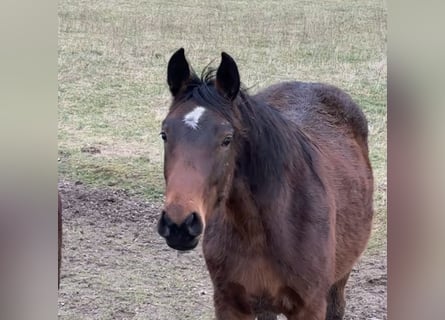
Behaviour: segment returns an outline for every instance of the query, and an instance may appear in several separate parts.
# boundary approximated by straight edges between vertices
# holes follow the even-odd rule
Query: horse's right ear
[[[170,59],[168,64],[167,77],[167,82],[171,93],[175,98],[185,87],[187,82],[190,78],[190,70],[189,65],[185,57],[184,50],[185,49],[181,48],[175,52]]]

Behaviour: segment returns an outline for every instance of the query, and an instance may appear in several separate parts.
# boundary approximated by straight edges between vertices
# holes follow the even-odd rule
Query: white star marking
[[[199,121],[206,109],[205,108],[201,106],[197,106],[197,107],[192,110],[192,111],[185,115],[183,120],[185,124],[195,130],[199,128],[198,127]]]

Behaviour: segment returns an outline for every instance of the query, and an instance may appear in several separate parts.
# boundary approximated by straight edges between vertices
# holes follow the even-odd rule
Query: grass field
[[[166,113],[170,98],[166,83],[166,65],[171,54],[180,47],[184,47],[188,58],[197,72],[209,63],[218,64],[221,51],[226,51],[237,60],[243,83],[254,92],[272,83],[291,79],[331,83],[347,91],[363,108],[369,120],[371,157],[376,182],[375,203],[376,215],[374,233],[369,249],[382,249],[386,243],[386,84],[386,29],[387,10],[385,1],[289,1],[260,0],[256,1],[178,1],[60,0],[58,13],[59,19],[59,131],[59,171],[62,178],[95,186],[110,186],[121,188],[155,202],[161,200],[164,184],[162,174],[162,143],[159,137],[160,122]]]

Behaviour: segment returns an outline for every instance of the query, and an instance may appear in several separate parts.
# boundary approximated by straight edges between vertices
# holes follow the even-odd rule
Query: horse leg
[[[257,320],[277,320],[277,315],[274,313],[268,312],[264,312],[260,314],[259,315],[258,313]]]
[[[346,302],[345,303],[344,292],[345,286],[349,277],[350,273],[349,273],[332,285],[328,294],[327,298],[328,302],[326,320],[342,320],[344,315]]]
[[[308,304],[304,306],[300,309],[294,309],[291,313],[285,314],[288,320],[326,320],[326,309],[327,303],[326,298],[316,298]]]
[[[214,294],[214,300],[216,320],[255,320],[255,316],[250,306],[245,299],[245,292],[244,288],[238,285],[230,285],[229,287],[231,290],[225,292],[215,289]]]
[[[247,314],[239,311],[230,306],[220,306],[220,308],[216,308],[215,310],[216,320],[255,320],[255,316],[252,314]]]

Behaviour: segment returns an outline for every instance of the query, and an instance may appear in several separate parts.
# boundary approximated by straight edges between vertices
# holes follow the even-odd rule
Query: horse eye
[[[162,139],[162,140],[166,141],[167,140],[167,136],[165,132],[161,132],[160,135]]]
[[[231,142],[232,141],[232,137],[230,136],[226,136],[222,142],[221,145],[225,147],[227,147]]]

